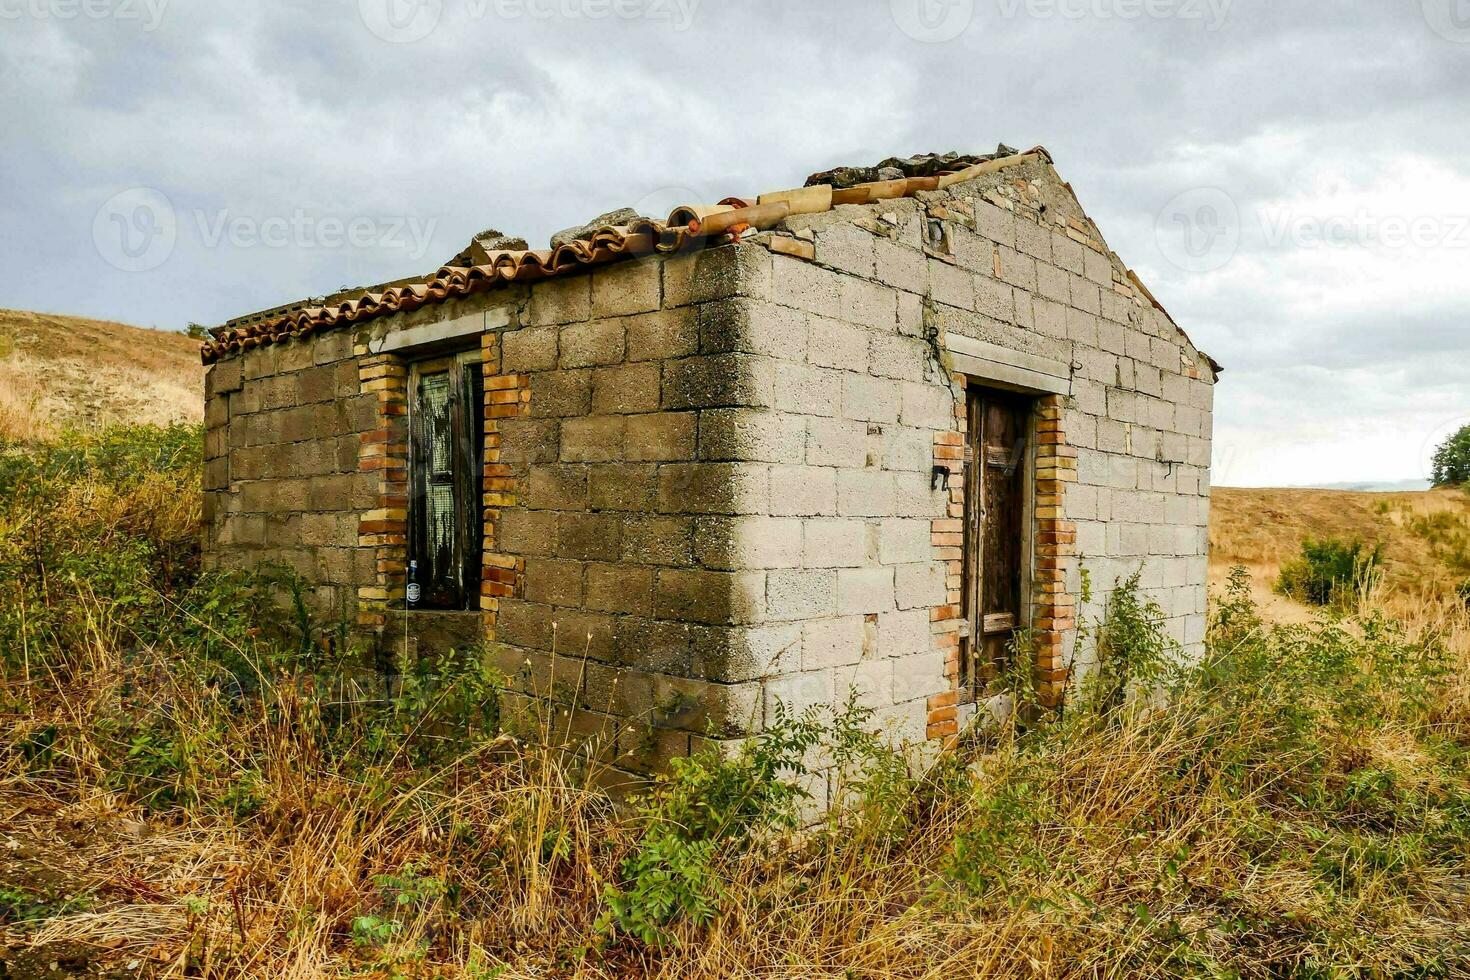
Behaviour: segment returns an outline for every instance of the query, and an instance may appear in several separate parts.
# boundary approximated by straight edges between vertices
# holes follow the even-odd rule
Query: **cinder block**
[[[626,356],[629,361],[640,361],[674,359],[689,356],[698,352],[699,341],[698,330],[693,310],[685,308],[665,310],[633,316],[626,320]]]
[[[874,568],[842,569],[837,571],[838,580],[837,611],[839,615],[880,613],[895,609],[894,576],[892,567]]]
[[[806,427],[802,418],[783,413],[740,408],[706,410],[700,414],[698,457],[704,460],[775,462],[791,461],[802,457],[806,441]]]
[[[863,467],[866,462],[868,437],[867,424],[860,421],[837,418],[810,418],[806,422],[805,457],[807,463],[816,466]],[[801,458],[800,454],[784,457],[788,460]]]
[[[771,621],[804,620],[832,615],[836,607],[836,572],[828,569],[777,569],[769,572],[766,577],[767,597],[764,616]]]
[[[932,555],[931,534],[931,521],[922,519],[885,518],[879,523],[879,559],[882,564],[912,564],[930,559]]]
[[[702,517],[695,522],[696,561],[705,567],[717,569],[766,569],[796,567],[802,564],[802,522],[798,518],[747,517]]]
[[[866,561],[867,524],[861,520],[829,518],[808,518],[803,523],[803,543],[802,564],[809,568],[833,568],[862,566]]]
[[[801,466],[777,466],[770,467],[770,513],[777,516],[818,516],[835,515],[837,506],[836,471],[828,468]]]
[[[758,464],[738,463],[672,463],[660,467],[658,509],[665,513],[708,514],[757,514],[769,512],[769,483],[767,467]]]
[[[666,569],[657,572],[654,599],[655,615],[662,619],[673,619],[696,623],[725,624],[759,622],[763,616],[765,603],[766,573],[761,571],[739,571],[733,572],[698,569]]]
[[[620,319],[604,319],[563,327],[560,332],[559,345],[559,366],[563,368],[577,368],[620,363],[625,357],[625,330],[624,321]]]
[[[697,417],[695,413],[664,412],[655,414],[631,415],[626,417],[624,436],[624,454],[627,461],[686,461],[694,459],[696,447]]]
[[[898,609],[929,608],[943,604],[946,599],[945,565],[932,561],[895,566],[895,598]]]
[[[895,492],[894,475],[886,471],[845,469],[837,471],[837,513],[842,516],[867,516],[880,517],[895,513]]]
[[[660,263],[631,261],[596,266],[591,276],[591,315],[595,317],[616,317],[653,311],[660,308],[662,296]]]
[[[810,363],[817,366],[857,372],[866,372],[867,364],[869,332],[865,328],[846,323],[837,319],[813,315],[808,320],[808,339],[807,356]]]
[[[902,389],[899,381],[852,373],[843,376],[842,413],[845,418],[875,422],[897,422],[902,401]]]

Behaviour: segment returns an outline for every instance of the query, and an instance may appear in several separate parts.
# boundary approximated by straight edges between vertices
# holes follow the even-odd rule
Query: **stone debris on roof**
[[[950,153],[888,159],[871,168],[842,168],[815,175],[803,187],[761,195],[756,201],[731,196],[714,205],[689,204],[675,209],[664,220],[641,216],[626,208],[606,213],[586,225],[556,233],[548,250],[526,250],[525,242],[489,229],[434,275],[361,290],[343,291],[318,304],[306,301],[232,320],[211,332],[213,341],[204,345],[200,354],[207,365],[231,353],[474,294],[512,282],[529,282],[575,272],[626,257],[673,252],[736,240],[745,233],[773,229],[789,216],[830,211],[836,206],[907,197],[948,187],[1003,168],[1052,158],[1042,146],[1020,154],[1002,144],[994,155],[968,156]],[[859,180],[869,174],[883,179]]]
[[[953,151],[942,154],[922,154],[904,158],[891,157],[873,166],[845,166],[811,175],[806,182],[806,186],[829,184],[835,188],[844,189],[858,184],[892,180],[910,177],[927,177],[955,171],[981,163],[1019,155],[1016,149],[1000,144],[995,153],[987,155],[963,155]]]

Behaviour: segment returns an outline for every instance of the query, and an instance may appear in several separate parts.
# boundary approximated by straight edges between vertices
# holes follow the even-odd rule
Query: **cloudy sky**
[[[679,202],[795,186],[815,170],[915,152],[1046,145],[1106,236],[1199,344],[1228,368],[1217,394],[1217,483],[1271,485],[1422,478],[1435,439],[1470,420],[1470,0],[280,0],[228,5],[194,0],[0,0],[0,305],[182,329],[333,289],[433,270],[487,225],[542,243],[554,231],[625,203],[648,213]]]

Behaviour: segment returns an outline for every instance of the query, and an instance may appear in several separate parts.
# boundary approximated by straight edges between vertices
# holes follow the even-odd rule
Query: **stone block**
[[[620,319],[604,319],[563,327],[560,332],[559,343],[559,365],[562,369],[587,367],[620,363],[625,357],[625,330],[624,321]]]
[[[645,362],[597,369],[593,374],[592,411],[598,414],[626,414],[656,412],[660,406],[660,365],[656,362]]]
[[[764,613],[766,618],[773,621],[800,620],[832,615],[836,607],[836,572],[828,569],[777,569],[769,572],[766,577],[767,594]]]
[[[835,514],[837,505],[836,471],[828,468],[777,465],[771,467],[769,475],[770,513],[777,516],[822,516]]]
[[[579,606],[583,599],[583,580],[584,564],[578,561],[538,558],[526,558],[524,584],[524,595],[528,601],[547,605],[572,607]]]
[[[575,418],[566,418],[561,423],[561,458],[563,462],[595,462],[618,461],[624,458],[625,417],[618,415],[595,415]]]
[[[838,569],[837,574],[837,611],[839,615],[881,613],[895,609],[894,574],[892,567],[872,568]]]
[[[672,463],[659,468],[658,508],[665,513],[704,514],[757,514],[766,512],[769,500],[767,468],[758,464],[736,463]]]
[[[591,277],[591,317],[612,317],[643,313],[658,310],[662,303],[661,264],[656,261],[629,261],[596,266]]]
[[[803,419],[783,413],[740,408],[710,409],[699,414],[698,457],[703,460],[777,462],[801,459],[806,440],[806,427]]]
[[[588,506],[595,510],[646,512],[656,510],[657,482],[656,467],[651,464],[617,464],[595,465],[589,468],[588,493]]]
[[[696,448],[697,416],[694,412],[682,413],[662,413],[626,416],[623,453],[628,461],[687,461],[694,459]]]

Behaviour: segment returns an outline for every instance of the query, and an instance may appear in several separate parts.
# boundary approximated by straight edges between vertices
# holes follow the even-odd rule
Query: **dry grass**
[[[1384,589],[1380,598],[1400,614],[1414,615],[1436,596],[1446,594],[1470,577],[1470,557],[1464,550],[1470,538],[1470,491],[1442,489],[1425,492],[1368,493],[1303,489],[1254,489],[1214,488],[1210,532],[1212,587],[1222,586],[1231,568],[1239,564],[1251,572],[1255,598],[1274,622],[1308,622],[1312,614],[1308,609],[1272,593],[1283,563],[1297,556],[1304,537],[1333,538],[1345,541],[1359,540],[1385,546]],[[1459,555],[1453,548],[1458,534]]]
[[[88,319],[0,309],[0,439],[27,441],[50,436],[67,426],[93,427],[121,423],[165,425],[177,421],[198,419],[202,413],[202,368],[198,354],[198,343],[180,334]]]
[[[196,473],[185,465],[142,477],[76,479],[0,507],[0,581],[18,601],[0,611],[5,670],[0,692],[0,888],[24,885],[31,921],[15,923],[22,900],[0,889],[0,959],[16,977],[62,961],[65,971],[179,977],[469,976],[474,977],[909,977],[1459,976],[1470,968],[1470,613],[1446,595],[1365,597],[1360,622],[1275,633],[1248,618],[1214,632],[1219,671],[1181,683],[1171,711],[1088,709],[1084,703],[1030,732],[1007,726],[953,752],[924,775],[870,745],[851,771],[851,803],[829,821],[795,834],[751,812],[747,836],[721,835],[709,864],[692,868],[721,895],[707,922],[672,916],[663,945],[646,945],[607,927],[607,887],[637,888],[628,861],[660,826],[660,809],[620,810],[596,789],[604,774],[585,751],[530,748],[499,732],[466,727],[451,686],[410,687],[391,705],[278,645],[244,583],[198,581],[156,556],[197,533]],[[1375,625],[1384,602],[1401,604],[1402,628]],[[727,806],[716,783],[699,784],[709,807]],[[707,759],[704,775],[735,772]]]

